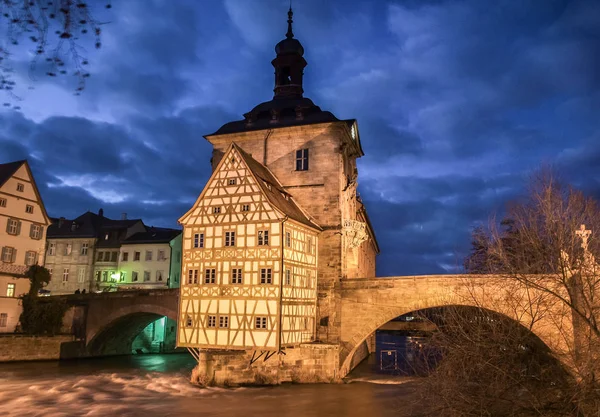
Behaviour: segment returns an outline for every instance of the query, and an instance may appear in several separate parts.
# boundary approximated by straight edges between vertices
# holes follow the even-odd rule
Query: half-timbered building
[[[363,155],[356,120],[340,120],[303,96],[304,49],[292,32],[292,15],[290,10],[286,38],[276,45],[274,98],[245,113],[243,120],[228,123],[205,138],[213,145],[212,174],[194,205],[179,221],[183,228],[178,346],[191,348],[277,351],[316,340],[337,343],[340,314],[336,282],[348,278],[367,278],[375,276],[375,256],[379,250],[363,204],[357,193],[356,159]]]

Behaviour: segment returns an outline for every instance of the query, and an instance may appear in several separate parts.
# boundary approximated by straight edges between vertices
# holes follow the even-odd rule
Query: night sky
[[[481,1],[294,0],[294,33],[306,48],[305,96],[341,119],[357,118],[365,156],[359,160],[359,190],[373,222],[382,251],[378,259],[378,276],[457,272],[470,245],[470,231],[523,192],[528,176],[542,164],[551,164],[571,183],[600,198],[600,1],[517,0]],[[192,206],[210,175],[211,146],[202,136],[213,132],[226,122],[239,119],[256,104],[272,99],[274,46],[285,35],[288,0],[115,1],[105,21],[102,49],[89,53],[92,75],[82,96],[73,96],[74,80],[43,77],[32,83],[24,69],[19,80],[23,101],[15,108],[0,108],[0,162],[28,158],[50,216],[73,218],[88,210],[119,218],[122,211],[151,225],[177,227],[176,220]],[[27,68],[27,49],[14,56],[16,68]]]

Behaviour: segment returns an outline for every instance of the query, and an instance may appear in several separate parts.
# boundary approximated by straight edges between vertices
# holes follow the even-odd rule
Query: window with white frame
[[[157,253],[157,259],[158,261],[162,261],[166,260],[165,251],[161,249],[159,249]]]
[[[231,271],[231,283],[234,284],[241,284],[243,283],[242,274],[242,269],[240,268],[233,268]]]
[[[63,254],[66,256],[67,255],[71,255],[72,251],[72,244],[69,243],[64,246],[64,250]]]
[[[259,230],[258,233],[258,245],[261,246],[265,246],[269,245],[269,231],[267,230]]]
[[[216,269],[212,268],[210,268],[205,270],[205,279],[204,283],[207,284],[215,284],[216,282]]]
[[[48,255],[55,255],[56,251],[56,244],[54,243],[49,243],[48,250]]]
[[[127,262],[128,261],[128,257],[129,253],[127,252],[122,252],[122,260],[123,262]]]
[[[82,255],[84,256],[88,254],[89,243],[82,243],[80,251],[80,255]]]
[[[260,283],[263,284],[272,284],[272,270],[269,268],[262,268],[261,270]]]
[[[0,313],[0,327],[7,327],[7,320],[8,316],[7,313]]]
[[[25,264],[28,266],[34,265],[36,263],[37,257],[37,252],[33,251],[27,251],[25,257]]]
[[[17,191],[19,192],[23,192],[24,190],[24,184],[20,183],[17,183]]]
[[[37,240],[41,239],[42,235],[42,230],[41,225],[37,224],[31,224],[30,229],[30,237]]]
[[[309,154],[308,149],[301,149],[296,151],[296,171],[305,171],[309,169]]]
[[[6,296],[9,297],[13,297],[15,296],[15,292],[16,286],[14,283],[11,283],[7,284],[7,289]]]
[[[262,316],[259,316],[255,317],[255,328],[258,329],[266,329],[267,327],[267,317]]]
[[[291,234],[290,232],[286,232],[285,238],[286,240],[286,245],[287,247],[291,247]]]
[[[120,272],[120,282],[126,282],[126,275],[127,275],[126,271],[122,271],[124,272]]]
[[[109,275],[109,271],[108,270],[104,270],[103,272],[102,270],[102,280],[103,282],[107,282],[108,280]]]
[[[132,260],[136,261],[140,261],[140,259],[141,253],[139,251],[135,251],[134,254],[134,259]]]
[[[0,198],[0,207],[6,207],[7,201],[5,198]]]
[[[197,269],[195,270],[188,270],[188,284],[197,284],[198,282],[198,271]]]
[[[5,246],[2,249],[2,262],[9,263],[15,262],[14,261],[15,256],[16,252],[16,249],[11,247]]]
[[[100,251],[98,251],[97,254],[97,261],[103,261],[103,256],[104,252]]]
[[[144,271],[144,280],[145,282],[150,281],[151,277],[151,272],[149,271]]]
[[[18,235],[20,230],[20,222],[17,220],[13,219],[9,219],[7,223],[7,233],[11,235]]]
[[[225,233],[225,246],[235,246],[235,231],[228,231],[226,232]]]
[[[202,233],[198,233],[194,235],[194,243],[193,247],[196,248],[203,248],[204,246],[204,234]]]
[[[250,205],[248,204],[243,204],[242,206],[242,210],[243,212],[247,212],[250,211]]]
[[[163,271],[156,271],[156,281],[158,282],[162,282],[163,280]]]
[[[216,316],[214,315],[208,315],[207,318],[207,327],[212,328],[216,327]]]
[[[229,326],[229,316],[219,316],[219,327],[222,328],[228,328]]]
[[[67,282],[69,278],[69,268],[64,268],[63,271],[62,281],[65,282]]]
[[[148,249],[145,253],[145,261],[152,261],[153,253],[152,251],[148,251]]]
[[[79,267],[78,272],[78,282],[81,283],[85,282],[86,278],[87,271],[86,267]]]
[[[136,271],[132,271],[132,282],[137,282],[138,280],[138,272]]]
[[[34,209],[33,205],[31,205],[27,204],[26,207],[26,213],[31,214],[33,213]]]

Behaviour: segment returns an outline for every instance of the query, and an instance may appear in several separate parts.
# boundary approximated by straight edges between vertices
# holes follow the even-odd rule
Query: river
[[[230,388],[200,388],[189,383],[189,376],[195,361],[188,354],[142,355],[60,362],[0,363],[0,417],[50,416],[54,417],[91,416],[181,416],[232,416],[291,417],[334,416],[360,417],[415,416],[420,407],[413,394],[415,382],[409,378],[384,376],[372,374],[366,365],[358,368],[345,384],[286,384],[274,387]]]

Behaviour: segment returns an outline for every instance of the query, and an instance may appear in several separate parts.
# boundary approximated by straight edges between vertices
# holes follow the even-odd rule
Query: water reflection
[[[0,416],[125,416],[220,416],[259,415],[267,417],[358,416],[386,417],[391,416],[413,416],[419,406],[413,402],[413,386],[403,380],[390,381],[389,385],[379,385],[356,382],[345,384],[284,385],[273,387],[224,389],[218,388],[201,389],[189,383],[189,373],[195,362],[188,354],[165,355],[143,355],[63,362],[49,362],[0,364]]]

